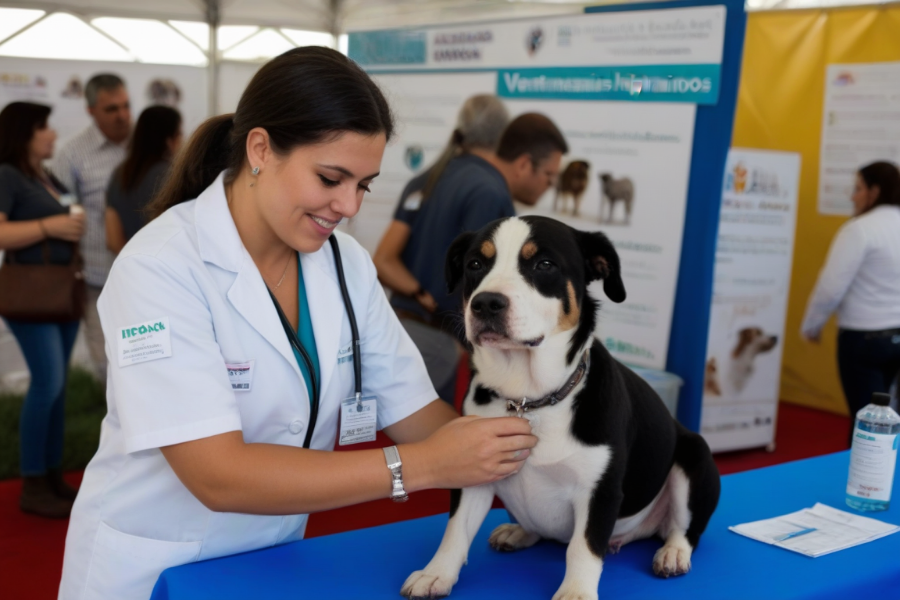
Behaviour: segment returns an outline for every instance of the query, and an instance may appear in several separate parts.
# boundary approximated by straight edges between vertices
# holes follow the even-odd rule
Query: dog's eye
[[[473,259],[468,263],[467,267],[469,270],[476,271],[481,270],[482,266],[482,265],[481,261],[477,259]]]
[[[552,262],[548,260],[541,260],[535,264],[535,269],[538,270],[544,270],[544,271],[553,269],[556,265]]]

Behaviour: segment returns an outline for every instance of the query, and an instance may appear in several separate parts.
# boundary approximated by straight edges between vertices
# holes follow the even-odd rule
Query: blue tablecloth
[[[721,502],[693,557],[693,570],[685,576],[663,580],[653,576],[650,562],[661,542],[647,539],[625,546],[619,554],[608,556],[599,586],[600,598],[631,599],[664,599],[767,600],[807,598],[845,600],[852,597],[900,598],[900,533],[815,559],[757,542],[728,531],[728,526],[786,514],[819,503],[850,511],[843,502],[850,453],[844,452],[723,477]],[[307,540],[249,553],[171,568],[161,574],[151,600],[308,599],[398,599],[399,588],[410,573],[425,566],[437,548],[447,521],[447,514]],[[492,510],[470,549],[469,560],[452,592],[451,599],[549,599],[562,581],[565,568],[565,545],[544,541],[529,549],[511,554],[493,552],[486,542],[493,527],[508,520],[505,510]],[[892,509],[870,516],[900,525],[900,489],[896,489]]]

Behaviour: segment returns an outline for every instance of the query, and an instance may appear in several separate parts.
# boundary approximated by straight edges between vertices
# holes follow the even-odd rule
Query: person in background
[[[111,252],[118,254],[127,242],[147,221],[145,208],[164,182],[172,160],[182,142],[182,117],[178,111],[168,106],[159,105],[146,108],[138,118],[125,161],[113,172],[107,191],[106,226],[106,245]]]
[[[460,321],[458,296],[447,293],[444,272],[445,255],[452,242],[460,233],[479,229],[493,220],[514,215],[513,198],[527,205],[534,205],[557,178],[562,155],[569,150],[563,135],[548,117],[536,113],[526,113],[514,119],[503,132],[496,151],[481,147],[471,148],[448,161],[445,168],[437,176],[431,190],[426,182],[418,214],[408,227],[393,221],[373,258],[381,281],[395,292],[391,302],[397,314],[408,320],[421,320],[441,329],[461,342],[462,325]],[[426,358],[438,350],[433,345],[418,348]],[[393,257],[399,252],[403,269]]]
[[[873,392],[888,392],[900,369],[900,172],[895,164],[885,162],[875,162],[860,169],[856,176],[853,195],[854,217],[843,225],[832,242],[828,256],[808,303],[801,330],[804,339],[816,343],[820,342],[821,331],[833,311],[837,311],[839,328],[837,353],[840,378],[851,417],[851,437],[855,414],[870,402]]]
[[[390,497],[398,501],[419,489],[473,487],[517,473],[537,441],[526,419],[461,417],[437,397],[420,356],[390,308],[368,253],[351,237],[335,229],[343,219],[355,216],[380,169],[385,146],[394,131],[391,111],[377,84],[355,63],[334,49],[310,46],[291,49],[262,66],[249,83],[232,115],[218,115],[201,124],[173,165],[171,175],[150,208],[157,216],[117,256],[99,305],[110,353],[108,404],[99,449],[87,467],[69,525],[59,599],[147,600],[161,572],[168,567],[301,540],[309,513]],[[346,400],[356,389],[353,373],[359,367],[372,428],[383,429],[397,446],[333,453],[334,444],[359,431],[347,423],[337,426]],[[113,342],[122,336],[148,345]],[[247,372],[230,361],[246,361]]]
[[[459,111],[456,126],[446,147],[434,164],[407,184],[400,197],[392,222],[383,237],[373,258],[381,281],[397,295],[402,296],[401,303],[414,299],[427,314],[433,313],[437,307],[434,297],[422,287],[404,262],[403,256],[424,198],[431,196],[437,183],[451,162],[466,154],[483,157],[495,157],[496,148],[502,134],[509,122],[508,112],[500,99],[492,95],[476,95],[468,99]],[[397,310],[402,324],[422,354],[430,377],[440,397],[452,403],[455,393],[456,372],[461,351],[454,337],[434,327],[422,313],[401,308]]]
[[[69,210],[58,201],[68,190],[45,170],[42,162],[52,157],[56,132],[47,125],[51,107],[25,102],[13,102],[0,111],[0,249],[11,255],[21,264],[39,264],[44,262],[45,247],[53,264],[68,264],[85,229],[84,214],[69,215]],[[79,325],[78,321],[64,322],[36,323],[5,320],[21,348],[31,375],[30,385],[23,404],[20,421],[20,468],[24,483],[19,505],[23,511],[46,517],[62,518],[69,515],[76,492],[63,481],[60,469],[63,445],[65,395],[68,363]]]
[[[103,335],[96,307],[97,300],[108,275],[114,256],[106,247],[105,222],[106,192],[112,172],[125,159],[127,142],[131,132],[131,118],[129,96],[122,79],[114,74],[99,74],[92,77],[85,86],[87,109],[94,123],[67,143],[60,151],[52,166],[52,171],[62,184],[74,193],[84,208],[86,219],[86,229],[81,248],[85,263],[85,278],[87,285],[87,300],[84,319],[86,338],[98,378],[105,386],[106,378],[106,359]]]

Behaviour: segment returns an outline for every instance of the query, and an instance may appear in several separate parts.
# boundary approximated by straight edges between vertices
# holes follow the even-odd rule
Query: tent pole
[[[334,48],[338,49],[339,45],[338,40],[342,32],[343,11],[344,7],[344,0],[328,0],[328,29],[334,39]]]
[[[219,80],[220,76],[219,67],[218,36],[218,27],[220,23],[220,0],[205,0],[206,8],[207,24],[209,25],[208,62],[208,116],[212,117],[219,113]]]

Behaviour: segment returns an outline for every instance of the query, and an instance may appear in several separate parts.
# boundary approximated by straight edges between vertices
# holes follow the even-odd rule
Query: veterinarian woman
[[[808,340],[819,343],[822,328],[832,313],[837,309],[839,326],[838,343],[838,363],[841,381],[851,417],[869,403],[874,392],[887,392],[900,369],[900,172],[895,164],[877,161],[859,170],[856,177],[853,195],[854,217],[842,226],[832,243],[829,254],[808,304],[802,327],[802,335]]]
[[[516,472],[535,441],[525,420],[460,418],[435,395],[420,357],[388,305],[367,254],[351,237],[333,232],[340,220],[354,216],[378,169],[393,128],[389,107],[377,86],[356,65],[335,50],[311,47],[290,50],[261,68],[243,94],[235,114],[209,119],[194,135],[154,205],[159,216],[135,236],[117,257],[99,304],[109,360],[108,414],[103,423],[100,448],[86,471],[69,527],[60,599],[147,599],[160,572],[168,567],[302,539],[308,513],[386,497],[403,500],[406,493],[430,487],[455,488],[496,480]],[[376,424],[400,445],[384,451],[331,452],[338,436],[351,442]],[[348,556],[360,556],[360,548],[347,548]]]

